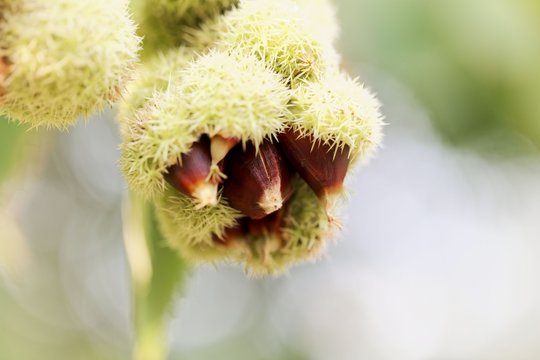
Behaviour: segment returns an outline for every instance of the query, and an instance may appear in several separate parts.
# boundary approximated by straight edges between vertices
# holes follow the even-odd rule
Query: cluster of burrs
[[[169,245],[187,259],[196,262],[225,262],[242,263],[251,274],[270,274],[280,272],[297,262],[317,258],[338,221],[333,207],[343,192],[343,183],[350,166],[369,158],[380,142],[382,122],[378,101],[359,83],[340,70],[340,59],[332,45],[338,33],[334,9],[327,0],[252,0],[160,1],[140,0],[134,10],[145,40],[144,47],[155,51],[146,57],[120,108],[119,119],[123,141],[121,147],[121,166],[132,190],[154,201],[161,229]]]
[[[90,1],[72,0],[0,0],[0,115],[35,127],[42,126],[63,129],[73,124],[81,116],[87,116],[118,99],[131,77],[138,58],[140,39],[136,34],[136,27],[129,14],[127,0],[94,0]]]

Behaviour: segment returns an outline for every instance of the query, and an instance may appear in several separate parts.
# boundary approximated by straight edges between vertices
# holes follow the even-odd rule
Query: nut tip
[[[213,164],[216,164],[223,160],[232,148],[237,145],[240,141],[240,139],[235,137],[225,137],[221,135],[216,135],[211,138],[211,155]]]
[[[217,193],[217,185],[209,183],[204,183],[199,185],[192,195],[195,200],[197,204],[198,209],[208,206],[216,206],[218,202]]]
[[[282,208],[283,204],[283,201],[280,184],[278,183],[273,186],[265,190],[259,203],[258,204],[264,211],[266,214],[270,214]]]
[[[336,192],[327,192],[325,191],[322,196],[320,196],[321,205],[322,204],[326,214],[329,224],[341,230],[344,227],[339,219],[334,213],[340,199],[340,194]]]

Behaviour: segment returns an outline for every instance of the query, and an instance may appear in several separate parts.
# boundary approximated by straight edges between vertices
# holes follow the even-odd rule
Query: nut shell
[[[257,150],[252,143],[247,143],[245,151],[240,144],[234,148],[226,159],[226,171],[227,179],[224,184],[223,194],[229,201],[230,205],[252,219],[260,219],[280,209],[293,193],[292,182],[293,173],[290,167],[278,149],[268,141],[264,141]]]
[[[194,143],[188,153],[182,154],[180,162],[174,165],[169,168],[165,178],[173,187],[182,193],[191,197],[202,207],[204,206],[217,204],[217,183],[208,179],[210,174],[212,161],[210,153],[210,146],[208,138],[203,135],[200,140]]]
[[[314,140],[313,136],[309,135],[304,135],[291,129],[288,129],[278,136],[280,146],[289,161],[300,175],[323,202],[330,196],[342,190],[344,180],[348,170],[350,160],[348,145],[341,148],[333,148],[326,143]]]

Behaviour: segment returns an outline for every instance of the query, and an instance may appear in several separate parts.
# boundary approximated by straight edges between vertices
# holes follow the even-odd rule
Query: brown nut
[[[315,141],[311,135],[304,136],[290,129],[278,135],[279,145],[288,159],[295,169],[317,195],[326,206],[329,198],[338,193],[342,190],[344,180],[348,170],[349,162],[349,146],[337,149],[333,148],[327,144],[320,141]]]
[[[189,152],[181,155],[181,161],[169,168],[165,178],[172,186],[182,193],[191,197],[198,203],[198,207],[202,207],[210,205],[213,206],[217,204],[217,193],[218,183],[207,180],[209,176],[212,161],[210,154],[210,145],[207,137],[203,136],[196,142],[192,146]]]
[[[224,195],[229,201],[230,205],[252,219],[260,219],[280,209],[293,193],[292,182],[293,173],[288,164],[277,148],[270,141],[265,141],[259,147],[258,152],[253,144],[247,143],[245,151],[240,144],[234,148],[226,160],[226,173],[228,177],[224,184]]]
[[[281,235],[281,230],[283,223],[283,219],[285,215],[284,206],[280,210],[268,215],[261,219],[250,219],[246,226],[248,234],[255,237],[263,235],[277,235],[279,238]]]

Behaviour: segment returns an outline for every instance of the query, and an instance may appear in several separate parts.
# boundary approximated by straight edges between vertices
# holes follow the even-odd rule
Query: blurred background
[[[540,3],[536,0],[338,0],[337,7],[343,29],[340,46],[350,72],[359,75],[382,100],[387,123],[385,145],[375,160],[350,178],[351,201],[346,211],[345,232],[319,263],[295,267],[286,278],[260,280],[249,279],[237,268],[199,268],[193,272],[185,296],[176,303],[169,333],[173,359],[268,360],[471,360],[531,360],[540,358],[540,44]],[[111,109],[66,132],[32,132],[0,120],[0,178],[2,183],[0,215],[0,359],[130,359],[131,353],[129,274],[122,241],[121,200],[125,187],[117,166],[119,140]]]

